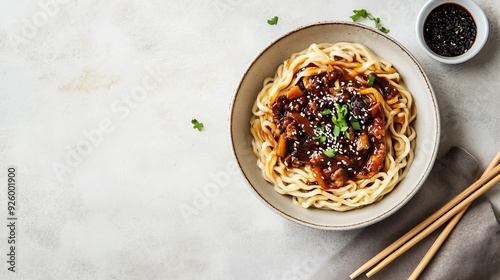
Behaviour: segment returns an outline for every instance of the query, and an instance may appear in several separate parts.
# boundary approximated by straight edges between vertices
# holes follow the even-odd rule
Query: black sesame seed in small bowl
[[[425,52],[434,59],[443,63],[452,64],[456,64],[464,62],[475,56],[481,49],[487,40],[489,31],[489,27],[487,18],[484,12],[476,3],[471,0],[457,0],[453,1],[441,0],[430,0],[424,4],[417,17],[416,28],[417,40]]]

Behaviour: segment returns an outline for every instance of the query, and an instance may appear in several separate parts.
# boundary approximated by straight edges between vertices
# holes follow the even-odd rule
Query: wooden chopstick
[[[490,181],[481,188],[463,200],[449,211],[442,216],[436,220],[429,226],[417,233],[411,233],[414,237],[410,239],[410,240],[384,259],[365,275],[368,277],[371,277],[395,259],[433,232],[442,225],[454,216],[460,212],[463,208],[467,206],[497,183],[500,182],[500,175],[498,175]]]
[[[424,229],[440,217],[455,206],[462,200],[480,187],[487,181],[492,179],[495,174],[500,170],[500,166],[497,166],[489,172],[487,176],[483,177],[474,183],[452,200],[446,204],[432,215],[426,219],[416,226],[406,234],[401,237],[371,259],[363,265],[350,275],[350,278],[353,279],[357,277],[370,268],[382,260],[394,251],[400,247],[418,233]]]
[[[452,216],[457,214],[466,206],[489,189],[500,180],[500,175],[495,177],[500,171],[500,165],[496,165],[482,177],[450,201],[429,217],[416,226],[406,234],[401,237],[364,264],[349,276],[352,280],[376,264],[380,263],[366,275],[369,277],[377,272],[386,265],[392,261],[392,259],[403,253],[444,223],[449,220]],[[398,250],[398,254],[392,254],[391,258],[383,259]],[[404,245],[409,239],[412,239],[411,243]],[[425,233],[415,236],[424,230]],[[500,158],[500,153],[494,159]],[[494,166],[494,160],[489,166]],[[425,228],[433,223],[433,226]],[[403,245],[405,246],[401,249],[398,249]],[[434,223],[437,219],[440,222]]]
[[[451,220],[446,226],[424,256],[415,269],[409,277],[408,280],[416,280],[424,270],[449,235],[466,211],[470,205],[468,205],[451,219]]]
[[[409,277],[408,280],[416,280],[425,269],[451,232],[458,223],[467,210],[470,205],[468,205],[455,216],[452,219],[443,230],[437,238]],[[500,153],[498,153],[494,159],[485,170],[482,176],[485,176],[485,174],[493,169],[497,165],[500,163]]]

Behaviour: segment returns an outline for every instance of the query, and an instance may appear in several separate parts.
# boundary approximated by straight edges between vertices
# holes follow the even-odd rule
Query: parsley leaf
[[[202,130],[204,126],[202,122],[201,124],[198,120],[195,119],[192,119],[191,122],[193,124],[193,128],[199,130],[197,131],[201,131]]]
[[[321,144],[322,143],[325,142],[327,138],[325,135],[318,135],[320,136],[315,136],[314,135],[313,140],[319,140]]]
[[[375,17],[365,9],[360,9],[362,10],[353,10],[353,13],[355,13],[351,16],[350,17],[354,22],[358,21],[361,18],[367,18],[374,21],[375,25],[376,28],[380,31],[384,33],[389,33],[390,30],[380,25],[380,18],[376,17],[378,18]]]
[[[267,20],[267,23],[270,25],[277,25],[278,21],[278,16],[274,16],[273,18]]]
[[[385,28],[386,27],[380,27],[379,30],[384,33],[389,33],[390,30]]]
[[[353,10],[354,14],[350,17],[354,22],[360,19],[361,17],[366,18],[368,17],[368,12],[364,9],[360,10]]]

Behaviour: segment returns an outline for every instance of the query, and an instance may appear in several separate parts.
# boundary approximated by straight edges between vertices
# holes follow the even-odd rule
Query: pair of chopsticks
[[[485,170],[481,177],[471,185],[437,211],[394,242],[371,259],[351,274],[349,278],[354,279],[372,267],[366,274],[367,277],[371,277],[412,247],[448,221],[449,222],[427,252],[408,279],[417,279],[453,229],[473,201],[488,191],[493,186],[500,181],[500,151]]]

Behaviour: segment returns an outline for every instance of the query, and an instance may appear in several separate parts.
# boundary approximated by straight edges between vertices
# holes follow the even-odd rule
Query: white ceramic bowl
[[[489,32],[489,27],[488,20],[484,12],[476,3],[471,0],[456,0],[452,1],[448,0],[430,0],[424,4],[417,16],[416,27],[416,35],[419,44],[428,55],[437,61],[448,64],[456,64],[464,62],[475,56],[483,47],[487,40]],[[447,57],[439,55],[434,52],[429,48],[424,39],[424,25],[429,14],[432,11],[437,7],[446,3],[450,3],[458,5],[467,10],[474,20],[477,29],[476,32],[476,37],[472,46],[468,51],[461,55],[453,57]]]
[[[263,203],[279,214],[295,222],[316,228],[334,230],[344,230],[365,227],[391,215],[407,202],[420,188],[432,168],[438,148],[440,128],[438,107],[432,87],[422,68],[414,57],[403,46],[387,35],[367,26],[349,22],[325,22],[306,26],[290,32],[273,42],[254,59],[242,77],[236,90],[230,113],[230,137],[235,157],[252,190]],[[278,66],[293,53],[305,49],[312,43],[328,42],[333,43],[341,41],[363,43],[379,56],[393,63],[413,95],[417,110],[417,118],[414,123],[417,134],[417,141],[415,159],[406,178],[389,194],[380,201],[362,208],[339,213],[331,210],[305,209],[294,205],[290,197],[279,194],[262,176],[252,151],[250,127],[251,109],[266,77],[273,76]]]

